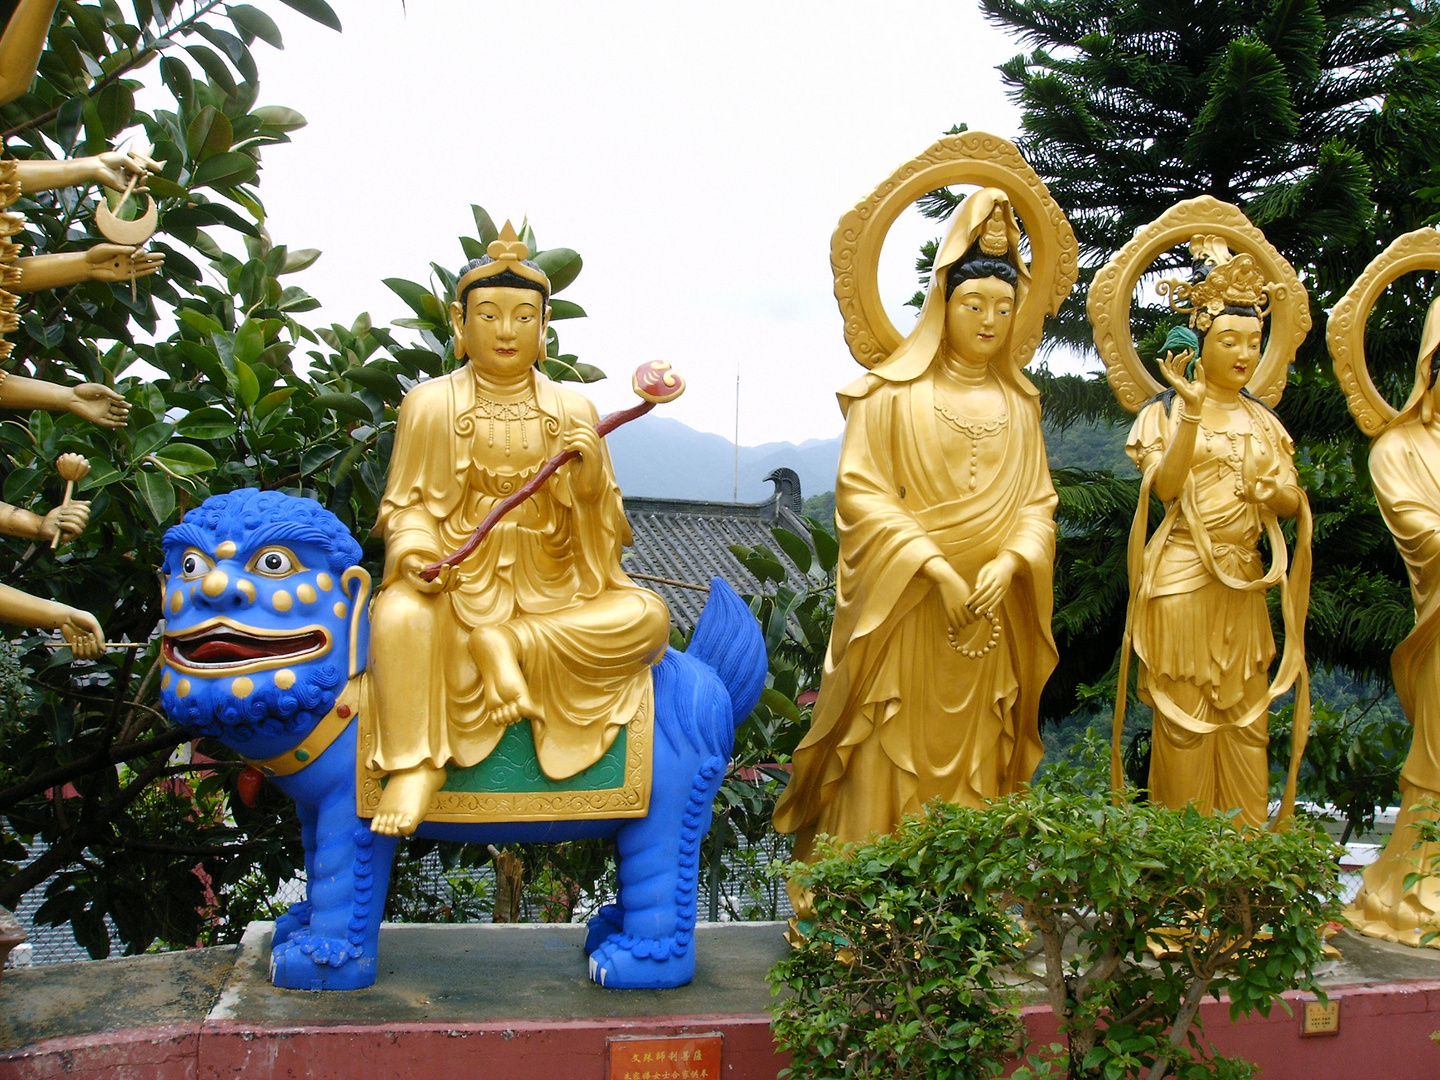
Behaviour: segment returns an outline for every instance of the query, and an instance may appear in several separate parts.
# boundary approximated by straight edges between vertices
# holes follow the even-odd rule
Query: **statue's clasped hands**
[[[943,556],[934,556],[925,565],[922,572],[936,584],[949,626],[947,636],[951,646],[969,658],[977,659],[992,650],[998,642],[1002,623],[994,610],[1007,593],[1019,564],[1018,556],[1003,550],[977,572],[975,588],[971,588]],[[982,617],[990,623],[991,632],[985,645],[977,650],[962,646],[956,635]]]

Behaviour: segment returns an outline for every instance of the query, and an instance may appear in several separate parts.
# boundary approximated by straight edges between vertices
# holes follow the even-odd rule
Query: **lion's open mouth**
[[[163,647],[165,659],[173,665],[191,669],[212,671],[231,667],[272,666],[278,663],[303,661],[328,652],[330,643],[328,634],[320,627],[306,628],[299,633],[272,634],[217,621],[180,635],[166,635]]]

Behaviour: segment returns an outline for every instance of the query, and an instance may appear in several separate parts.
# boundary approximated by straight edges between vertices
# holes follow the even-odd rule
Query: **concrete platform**
[[[721,1034],[725,1080],[771,1080],[785,1063],[770,1042],[765,972],[785,951],[780,924],[713,924],[698,928],[698,977],[691,986],[672,991],[614,991],[595,987],[585,976],[582,927],[545,925],[387,926],[382,930],[382,975],[372,990],[331,994],[276,990],[267,983],[269,924],[254,924],[238,947],[15,970],[0,983],[0,1080],[81,1077],[97,1080],[267,1080],[271,1077],[348,1078],[361,1074],[422,1080],[461,1075],[478,1079],[608,1080],[607,1045],[616,1036]],[[1343,956],[1322,971],[1328,992],[1341,1006],[1338,1034],[1301,1038],[1300,995],[1290,995],[1294,1016],[1280,1009],[1231,1024],[1224,1002],[1208,1002],[1202,1011],[1208,1036],[1225,1052],[1259,1063],[1263,1080],[1431,1080],[1440,1075],[1440,1048],[1427,1037],[1440,1028],[1440,951],[1414,949],[1345,933],[1335,940]],[[1049,1008],[1037,1005],[1024,1010],[1033,1044],[1046,1045],[1055,1037]]]
[[[277,990],[268,984],[270,923],[255,923],[239,946],[11,971],[0,985],[0,1080],[79,1076],[123,1080],[191,1080],[233,1077],[351,1078],[362,1062],[378,1076],[506,1078],[542,1076],[547,1080],[605,1080],[609,1038],[721,1033],[725,1080],[771,1080],[784,1063],[770,1041],[766,972],[785,951],[782,923],[703,924],[697,928],[697,976],[691,985],[673,990],[606,990],[588,980],[582,925],[388,925],[381,929],[381,975],[372,989],[342,993]]]

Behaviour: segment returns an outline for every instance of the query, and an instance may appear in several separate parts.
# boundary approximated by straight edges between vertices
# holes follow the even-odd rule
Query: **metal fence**
[[[757,843],[725,851],[718,874],[702,867],[698,912],[700,921],[784,920],[793,913],[782,880],[767,873],[772,862],[789,858],[790,838],[771,833]],[[432,851],[406,871],[415,878],[407,884],[410,895],[422,898],[411,904],[411,921],[428,922],[490,922],[496,887],[494,864],[488,861],[469,867],[446,867],[437,852]],[[27,941],[12,953],[6,966],[23,966],[89,960],[88,952],[76,942],[68,924],[55,927],[37,925],[33,918],[43,902],[43,889],[27,893],[15,914],[27,933]],[[270,900],[273,915],[282,913],[289,904],[304,899],[304,877],[285,882]],[[575,921],[587,920],[602,904],[613,901],[613,872],[606,876],[611,888],[581,898],[574,911]],[[542,921],[544,914],[533,897],[527,897],[520,914],[525,921]],[[119,955],[123,948],[113,926],[107,918],[113,955]],[[37,844],[28,850],[32,859],[42,850]]]

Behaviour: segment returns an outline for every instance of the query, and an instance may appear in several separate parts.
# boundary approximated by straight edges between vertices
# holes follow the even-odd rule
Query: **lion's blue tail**
[[[729,759],[735,728],[751,711],[760,697],[769,667],[760,627],[748,607],[726,582],[716,577],[712,583],[710,595],[684,657],[699,662],[716,674],[728,700],[707,700],[722,697],[714,681],[691,676],[672,649],[654,670],[658,722],[663,714],[671,715],[677,731],[693,748]]]
[[[738,725],[754,709],[763,689],[768,669],[768,662],[760,626],[748,607],[729,585],[718,577],[712,580],[710,596],[698,622],[686,653],[714,670],[726,687],[731,703],[734,723]]]

